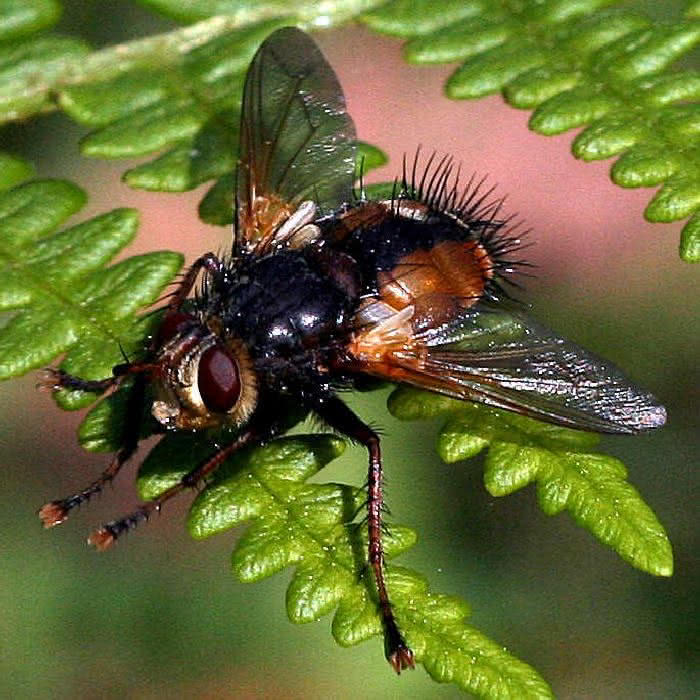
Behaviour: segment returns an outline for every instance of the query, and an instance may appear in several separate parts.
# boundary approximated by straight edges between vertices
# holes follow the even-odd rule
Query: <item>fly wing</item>
[[[298,29],[287,27],[275,32],[261,45],[248,70],[244,89],[241,122],[236,204],[237,211],[234,252],[264,250],[266,242],[303,201],[312,200],[322,210],[332,209],[351,199],[355,157],[355,128],[346,108],[343,92],[335,74],[311,38]]]
[[[568,427],[607,433],[635,433],[662,426],[666,418],[666,411],[651,394],[633,384],[613,365],[577,345],[562,338],[520,313],[482,307],[471,309],[439,327],[413,332],[411,328],[410,307],[359,332],[351,349],[367,373],[427,389],[456,398],[472,400]]]

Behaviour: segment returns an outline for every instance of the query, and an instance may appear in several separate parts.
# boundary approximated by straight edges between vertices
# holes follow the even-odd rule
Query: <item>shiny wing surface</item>
[[[480,307],[470,310],[438,328],[412,333],[409,328],[410,321],[406,309],[395,316],[405,315],[403,324],[386,319],[374,327],[360,332],[354,345],[355,357],[366,363],[365,372],[435,391],[455,398],[472,400],[565,426],[598,432],[635,433],[662,426],[666,418],[666,411],[651,394],[631,383],[618,368],[577,345],[558,336],[521,313]]]
[[[289,27],[274,32],[261,46],[248,69],[243,98],[237,182],[237,218],[234,251],[255,249],[273,234],[303,200],[313,200],[323,213],[351,199],[355,157],[355,131],[353,122],[346,111],[344,95],[335,74],[314,42],[300,30]]]

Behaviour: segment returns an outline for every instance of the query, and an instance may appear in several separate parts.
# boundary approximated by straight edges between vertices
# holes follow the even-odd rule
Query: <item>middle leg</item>
[[[91,534],[88,539],[88,543],[100,551],[106,550],[123,534],[133,529],[143,521],[147,521],[153,512],[159,512],[165,503],[185,490],[196,487],[218,468],[233,453],[249,445],[258,444],[271,437],[277,432],[277,425],[261,422],[251,425],[237,436],[231,443],[220,448],[208,459],[184,475],[179,481],[152,500],[146,502],[126,516],[109,522],[103,525]]]

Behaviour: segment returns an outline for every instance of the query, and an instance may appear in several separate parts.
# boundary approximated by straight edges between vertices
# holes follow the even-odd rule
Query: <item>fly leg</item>
[[[88,544],[95,546],[97,550],[103,551],[110,547],[121,535],[133,529],[143,521],[147,521],[154,512],[159,512],[163,504],[186,489],[195,487],[218,468],[230,455],[248,445],[258,443],[274,434],[275,430],[269,427],[261,429],[252,426],[243,432],[230,444],[225,446],[203,463],[183,476],[180,481],[166,490],[158,497],[145,503],[126,516],[106,523],[90,535],[88,539]]]
[[[383,502],[382,483],[382,468],[379,436],[363,422],[337,396],[318,398],[314,407],[315,412],[331,427],[367,448],[369,455],[368,482],[368,559],[374,573],[377,589],[380,611],[385,632],[385,656],[396,672],[415,666],[413,653],[407,644],[398,626],[387,591],[384,574],[385,565],[382,537],[383,526],[382,517]]]
[[[61,389],[90,392],[100,394],[104,393],[117,385],[119,381],[116,376],[109,377],[101,380],[87,380],[69,374],[63,370],[58,368],[46,368],[39,373],[39,381],[37,387],[42,390],[55,392]]]
[[[198,258],[190,267],[185,274],[182,280],[173,294],[167,306],[168,311],[178,309],[185,300],[192,288],[201,269],[205,269],[213,276],[219,275],[223,267],[222,262],[213,253],[209,252]]]
[[[96,393],[101,394],[118,386],[125,375],[136,374],[155,369],[156,365],[128,363],[116,365],[113,370],[113,376],[99,380],[89,380],[74,376],[61,369],[46,368],[40,376],[39,387],[53,391],[63,389]],[[163,320],[167,321],[168,314],[177,311],[190,292],[201,269],[206,269],[210,274],[215,275],[221,273],[222,263],[213,253],[207,253],[196,260],[190,267],[170,299]],[[158,350],[152,343],[151,352]]]
[[[133,386],[129,390],[121,439],[121,448],[116,452],[109,465],[96,480],[80,491],[66,498],[52,501],[44,505],[38,512],[45,528],[49,528],[59,524],[67,519],[69,512],[103,490],[104,486],[113,480],[123,465],[127,462],[137,449],[141,426],[145,393],[146,377],[141,373],[136,375]],[[114,377],[110,385],[114,385],[119,377]],[[86,385],[86,381],[80,388]]]
[[[116,365],[113,370],[113,376],[99,380],[89,380],[74,376],[61,369],[46,368],[40,376],[39,387],[53,391],[63,389],[96,393],[101,394],[119,385],[125,375],[136,374],[155,369],[156,365],[128,363]],[[222,267],[221,261],[212,253],[207,253],[196,260],[190,267],[170,299],[163,320],[167,321],[168,315],[178,310],[190,292],[201,269],[205,269],[212,275],[220,274]],[[158,350],[153,343],[150,351]]]

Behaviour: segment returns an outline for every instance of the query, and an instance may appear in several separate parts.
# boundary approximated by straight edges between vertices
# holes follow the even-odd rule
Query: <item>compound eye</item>
[[[204,404],[208,410],[217,413],[227,413],[237,404],[241,391],[241,385],[239,369],[234,359],[222,348],[216,345],[206,350],[200,358],[198,372],[198,388]]]
[[[192,315],[177,311],[169,311],[164,315],[157,332],[157,340],[159,347],[172,340],[175,336],[189,326],[193,325],[196,321]]]

